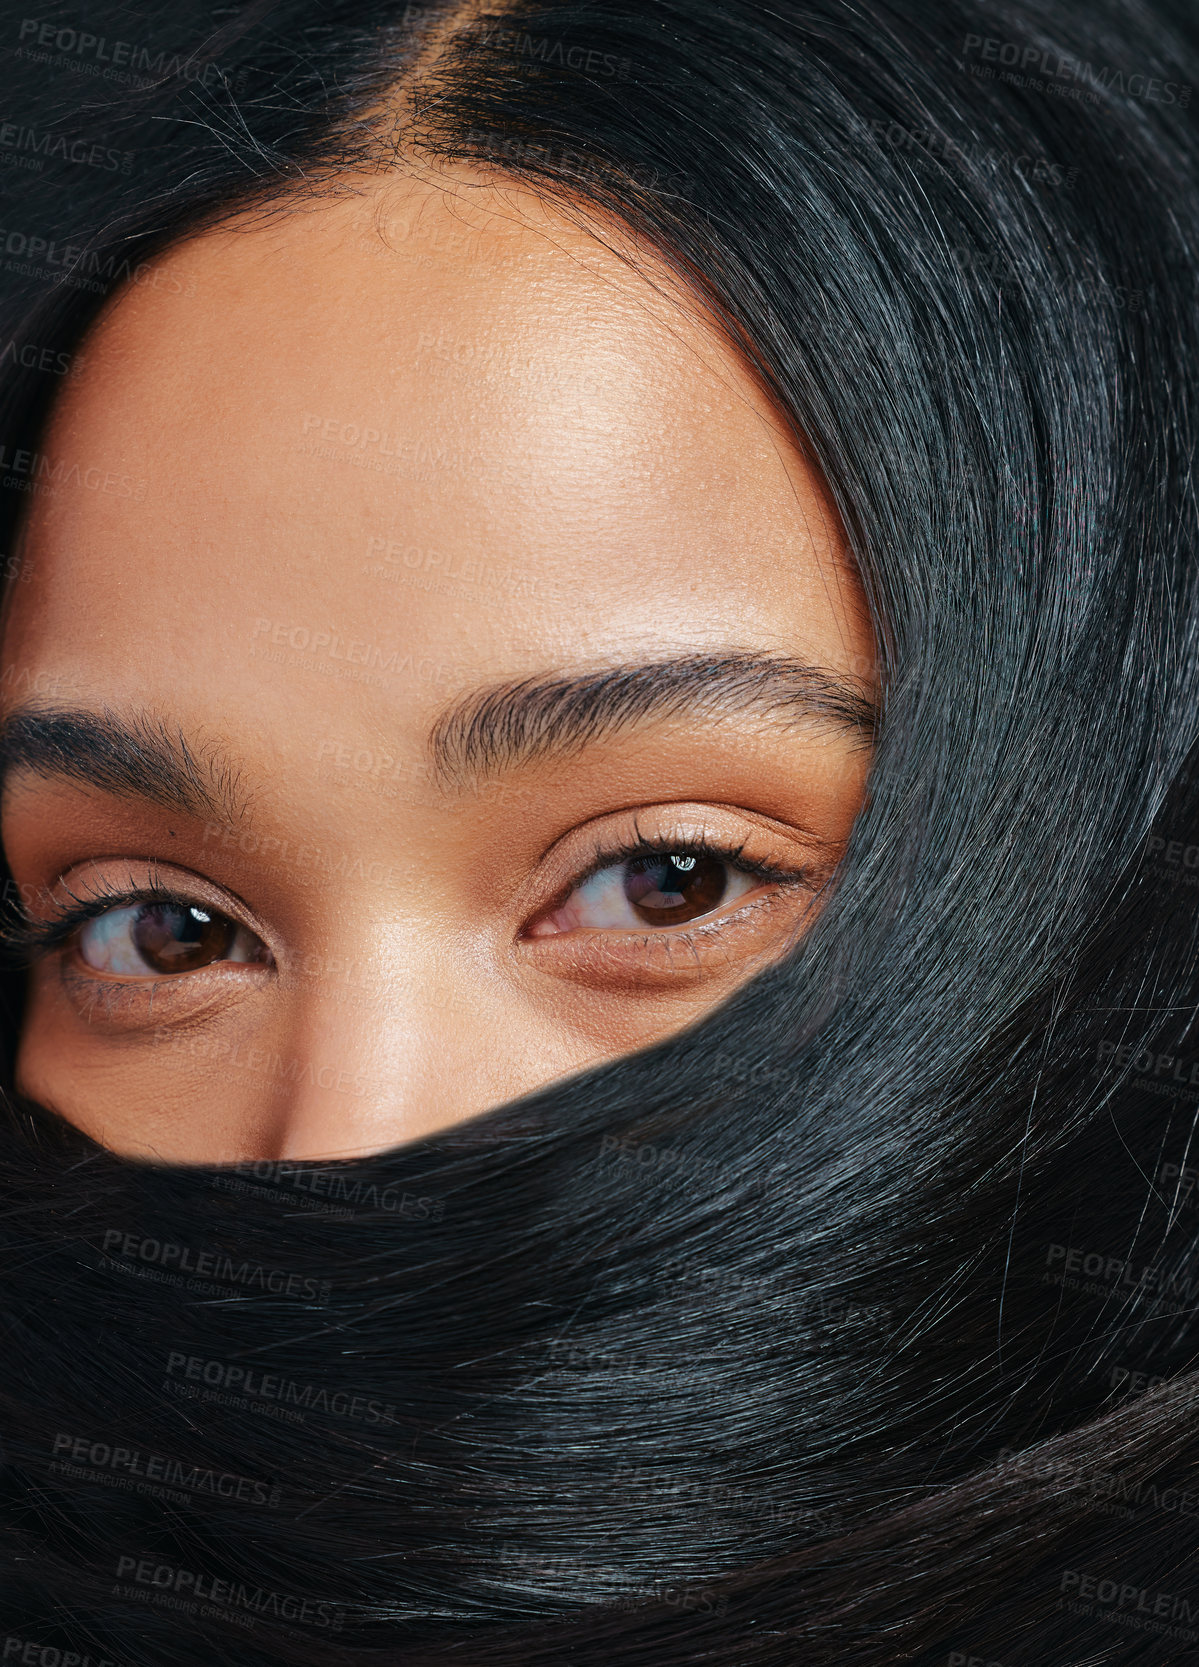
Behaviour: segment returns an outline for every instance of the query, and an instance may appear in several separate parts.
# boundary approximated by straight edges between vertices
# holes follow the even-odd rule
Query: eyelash
[[[63,947],[83,925],[115,908],[149,902],[191,904],[194,900],[152,879],[147,885],[132,889],[107,888],[102,885],[87,899],[77,898],[73,906],[52,905],[57,911],[53,917],[45,920],[34,920],[22,911],[7,919],[0,928],[0,958],[6,966],[25,966]]]
[[[51,919],[35,920],[19,909],[0,925],[0,966],[25,967],[63,948],[83,925],[116,908],[152,902],[190,905],[195,900],[152,879],[149,884],[132,889],[101,887],[87,898],[77,898],[72,906],[54,905],[57,912]],[[807,870],[786,869],[741,857],[746,843],[727,844],[699,835],[682,838],[668,835],[639,836],[597,849],[582,872],[573,877],[550,908],[560,905],[578,888],[600,871],[640,858],[670,853],[715,858],[766,883],[812,886]],[[674,930],[667,933],[673,938],[682,938],[684,933]],[[649,932],[650,938],[668,934]]]
[[[570,894],[601,870],[647,856],[673,853],[715,858],[763,881],[784,884],[810,884],[808,871],[782,868],[740,857],[746,842],[730,846],[702,835],[681,837],[665,834],[654,836],[639,836],[596,851],[585,870],[575,877],[559,895],[553,907],[565,900]]]

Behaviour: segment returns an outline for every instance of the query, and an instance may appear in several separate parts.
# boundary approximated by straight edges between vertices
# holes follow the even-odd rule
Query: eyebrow
[[[741,653],[698,654],[617,667],[579,675],[547,674],[472,691],[438,715],[428,743],[437,778],[448,788],[489,773],[502,773],[545,756],[575,753],[622,730],[679,716],[760,715],[797,725],[813,722],[849,733],[857,745],[870,745],[877,731],[879,713],[866,680],[784,657]],[[209,817],[231,824],[247,818],[248,806],[237,767],[215,743],[199,748],[177,727],[151,714],[33,706],[15,709],[0,721],[0,787],[19,769],[44,778],[68,779],[120,798],[138,798],[196,818]]]
[[[107,708],[101,711],[47,707],[26,707],[13,710],[0,723],[0,788],[14,771],[25,770],[41,777],[72,780],[117,797],[142,799],[193,817],[207,816],[233,824],[247,816],[248,803],[240,788],[239,771],[215,744],[197,750],[180,728],[147,714],[122,715]]]
[[[610,668],[583,675],[550,674],[511,681],[461,697],[439,716],[430,735],[430,756],[443,785],[459,785],[471,778],[505,772],[544,756],[576,752],[628,728],[680,716],[764,716],[797,725],[813,722],[849,733],[858,745],[869,746],[877,733],[879,713],[867,680],[786,657],[738,651],[684,656]]]

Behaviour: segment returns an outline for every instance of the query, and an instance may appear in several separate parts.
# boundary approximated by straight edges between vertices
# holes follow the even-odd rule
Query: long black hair
[[[1199,1645],[1199,1190],[1196,918],[1199,611],[1194,480],[1197,381],[1194,18],[1136,0],[511,0],[472,6],[392,0],[266,0],[226,10],[6,19],[15,140],[4,203],[3,548],[31,492],[55,484],[36,434],[96,309],[120,284],[151,281],[154,252],[229,213],[279,207],[416,154],[472,159],[623,228],[692,286],[785,411],[836,499],[875,617],[885,708],[869,791],[831,902],[802,946],[684,1034],[425,1140],[359,1163],[180,1167],[122,1160],[10,1092],[2,1125],[0,1600],[4,1658],[58,1664],[650,1663],[654,1665],[1175,1662]]]

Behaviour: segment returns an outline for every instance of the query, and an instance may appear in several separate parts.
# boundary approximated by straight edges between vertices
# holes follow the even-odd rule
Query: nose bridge
[[[273,1121],[275,1157],[297,1159],[347,1156],[385,1149],[482,1110],[503,1094],[486,1056],[477,1046],[477,1033],[448,965],[396,963],[393,958],[359,963],[348,957],[310,958],[293,972],[287,1044],[287,1067]]]
[[[346,1155],[377,1145],[378,1122],[387,1106],[393,1121],[401,1112],[405,1086],[391,1067],[395,1059],[420,1056],[420,1008],[403,998],[403,977],[386,975],[349,954],[311,952],[298,959],[283,981],[287,994],[286,1066],[279,1084],[275,1120],[276,1157],[293,1158]]]

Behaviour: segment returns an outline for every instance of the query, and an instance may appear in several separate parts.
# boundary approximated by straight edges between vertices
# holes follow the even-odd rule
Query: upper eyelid
[[[739,840],[727,839],[699,826],[692,832],[683,831],[641,835],[633,812],[634,837],[626,839],[613,834],[605,843],[603,835],[596,836],[592,853],[555,894],[561,898],[607,867],[632,859],[638,851],[705,850],[747,873],[768,870],[775,879],[793,878],[799,881],[812,867],[811,861],[774,861],[762,858],[742,858],[741,854],[752,841],[753,832],[766,833],[760,826]],[[810,845],[823,846],[825,842],[809,836]],[[644,807],[655,811],[659,807]]]
[[[134,874],[141,865],[146,873],[160,880],[158,884],[131,883],[108,886],[105,881],[95,897],[101,911],[156,897],[211,907],[265,940],[266,928],[250,905],[237,893],[193,871],[157,858],[138,858],[122,857],[113,859],[94,858],[87,864],[77,864],[54,882],[55,886],[65,885],[75,869],[99,866],[107,862],[127,863]],[[67,914],[77,904],[57,905],[51,897],[51,905],[62,914]]]
[[[580,835],[589,841],[593,852],[603,851],[606,838],[615,849],[624,842],[619,832],[608,836],[592,831],[598,823],[602,828],[614,824],[620,829],[631,828],[639,834],[638,818],[677,819],[680,825],[666,832],[676,848],[704,842],[727,849],[737,842],[713,830],[713,819],[739,820],[744,836],[739,842],[742,848],[756,837],[774,836],[782,843],[788,842],[822,854],[841,847],[827,840],[810,827],[748,810],[734,803],[716,800],[683,799],[658,802],[636,802],[614,807],[556,835],[540,852],[537,861],[543,864]],[[651,842],[659,836],[650,833],[646,838]]]
[[[136,906],[141,902],[157,899],[210,908],[252,934],[269,949],[269,943],[264,930],[242,918],[236,910],[219,905],[206,895],[190,896],[182,886],[160,885],[156,887],[131,885],[100,889],[90,899],[85,897],[70,905],[49,898],[54,913],[46,917],[32,916],[22,904],[19,919],[5,921],[0,929],[0,959],[6,964],[27,964],[66,948],[77,931],[90,922],[112,911]],[[129,862],[144,860],[149,871],[153,873],[158,865],[151,859],[120,859]],[[214,892],[221,892],[212,882],[206,882]],[[201,887],[206,883],[200,877],[195,876]],[[66,877],[60,876],[56,886]]]

